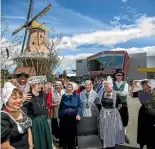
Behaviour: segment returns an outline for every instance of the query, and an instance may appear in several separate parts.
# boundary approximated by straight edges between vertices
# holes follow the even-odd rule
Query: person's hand
[[[118,112],[122,107],[122,104],[119,104],[117,108]]]
[[[31,100],[32,99],[32,95],[29,93],[25,93],[23,94],[23,98],[24,102],[26,100]]]
[[[29,148],[30,149],[34,149],[34,145],[30,145]]]
[[[132,85],[133,87],[137,85],[137,81],[134,81]]]
[[[57,107],[59,105],[55,104],[52,104],[52,107]]]
[[[78,114],[76,117],[76,120],[81,120],[81,118]]]
[[[131,97],[133,97],[133,91],[131,91],[130,94]]]

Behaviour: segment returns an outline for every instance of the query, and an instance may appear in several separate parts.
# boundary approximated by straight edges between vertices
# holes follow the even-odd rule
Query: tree
[[[61,43],[62,39],[62,35],[60,34],[58,34],[50,39],[42,42],[45,42],[48,49],[49,49],[49,53],[39,52],[41,50],[37,49],[39,50],[35,52],[28,52],[27,50],[23,53],[21,55],[21,50],[22,40],[23,36],[17,36],[10,42],[4,38],[4,37],[8,30],[8,27],[9,25],[5,23],[4,19],[2,18],[1,32],[0,42],[2,47],[1,48],[1,68],[3,69],[7,69],[11,66],[14,65],[28,67],[34,67],[35,65],[36,74],[39,75],[51,75],[56,68],[60,65],[62,58],[61,60],[58,53],[59,51],[58,47]],[[52,29],[51,31],[53,32],[54,30]]]
[[[12,75],[8,70],[9,69],[1,69],[1,86],[3,86],[6,81],[13,76]]]
[[[65,80],[67,78],[67,74],[66,70],[64,70],[62,75]]]
[[[14,37],[10,43],[5,37],[6,34],[8,30],[9,26],[10,25],[6,23],[2,15],[1,17],[1,34],[0,39],[1,49],[1,53],[0,57],[1,61],[1,69],[7,69],[11,66],[15,64],[12,59],[12,57],[16,55],[16,56],[19,55],[20,47],[22,46],[20,46],[22,42],[21,40],[22,36],[16,36],[15,39]]]

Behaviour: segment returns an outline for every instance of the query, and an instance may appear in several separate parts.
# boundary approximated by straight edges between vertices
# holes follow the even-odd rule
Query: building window
[[[35,42],[32,42],[32,45],[35,45]]]
[[[77,63],[82,63],[82,60],[78,60]]]
[[[40,38],[42,38],[42,35],[40,35]]]

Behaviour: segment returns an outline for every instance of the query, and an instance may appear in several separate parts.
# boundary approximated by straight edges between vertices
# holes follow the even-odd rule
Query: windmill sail
[[[27,17],[26,26],[24,37],[22,46],[22,50],[21,53],[23,53],[24,49],[24,47],[27,35],[28,27],[27,21],[28,23],[29,21],[32,8],[32,0],[30,0],[30,3],[29,4]]]
[[[39,13],[34,17],[32,19],[30,22],[28,22],[17,29],[11,34],[14,35],[18,32],[25,28],[27,25],[28,27],[31,26],[32,22],[36,20],[40,17],[42,16],[47,12],[48,12],[51,7],[51,4],[50,4]]]

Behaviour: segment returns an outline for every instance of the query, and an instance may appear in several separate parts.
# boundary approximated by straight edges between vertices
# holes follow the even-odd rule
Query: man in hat
[[[99,78],[100,80],[97,86],[95,91],[97,92],[95,93],[99,93],[102,88],[103,90],[103,83],[106,79],[106,76],[102,74],[101,74]]]
[[[29,78],[29,74],[25,73],[26,72],[22,72],[18,74],[16,74],[16,79],[18,82],[20,86],[22,91],[23,91],[26,85],[27,79]]]
[[[114,92],[115,90],[118,94],[121,100],[122,106],[119,111],[120,113],[123,125],[124,126],[125,134],[126,143],[128,143],[129,145],[130,142],[127,136],[126,129],[127,125],[128,127],[129,116],[128,111],[127,98],[128,92],[129,88],[128,90],[128,85],[124,80],[124,71],[123,73],[122,69],[116,69],[116,73],[114,74],[115,78],[114,84],[113,86]]]
[[[20,87],[22,91],[24,96],[24,101],[25,99],[28,100],[32,98],[32,96],[30,94],[26,93],[24,93],[24,90],[26,86],[27,80],[29,78],[29,74],[25,73],[26,72],[23,72],[16,74],[16,79],[19,84]]]

